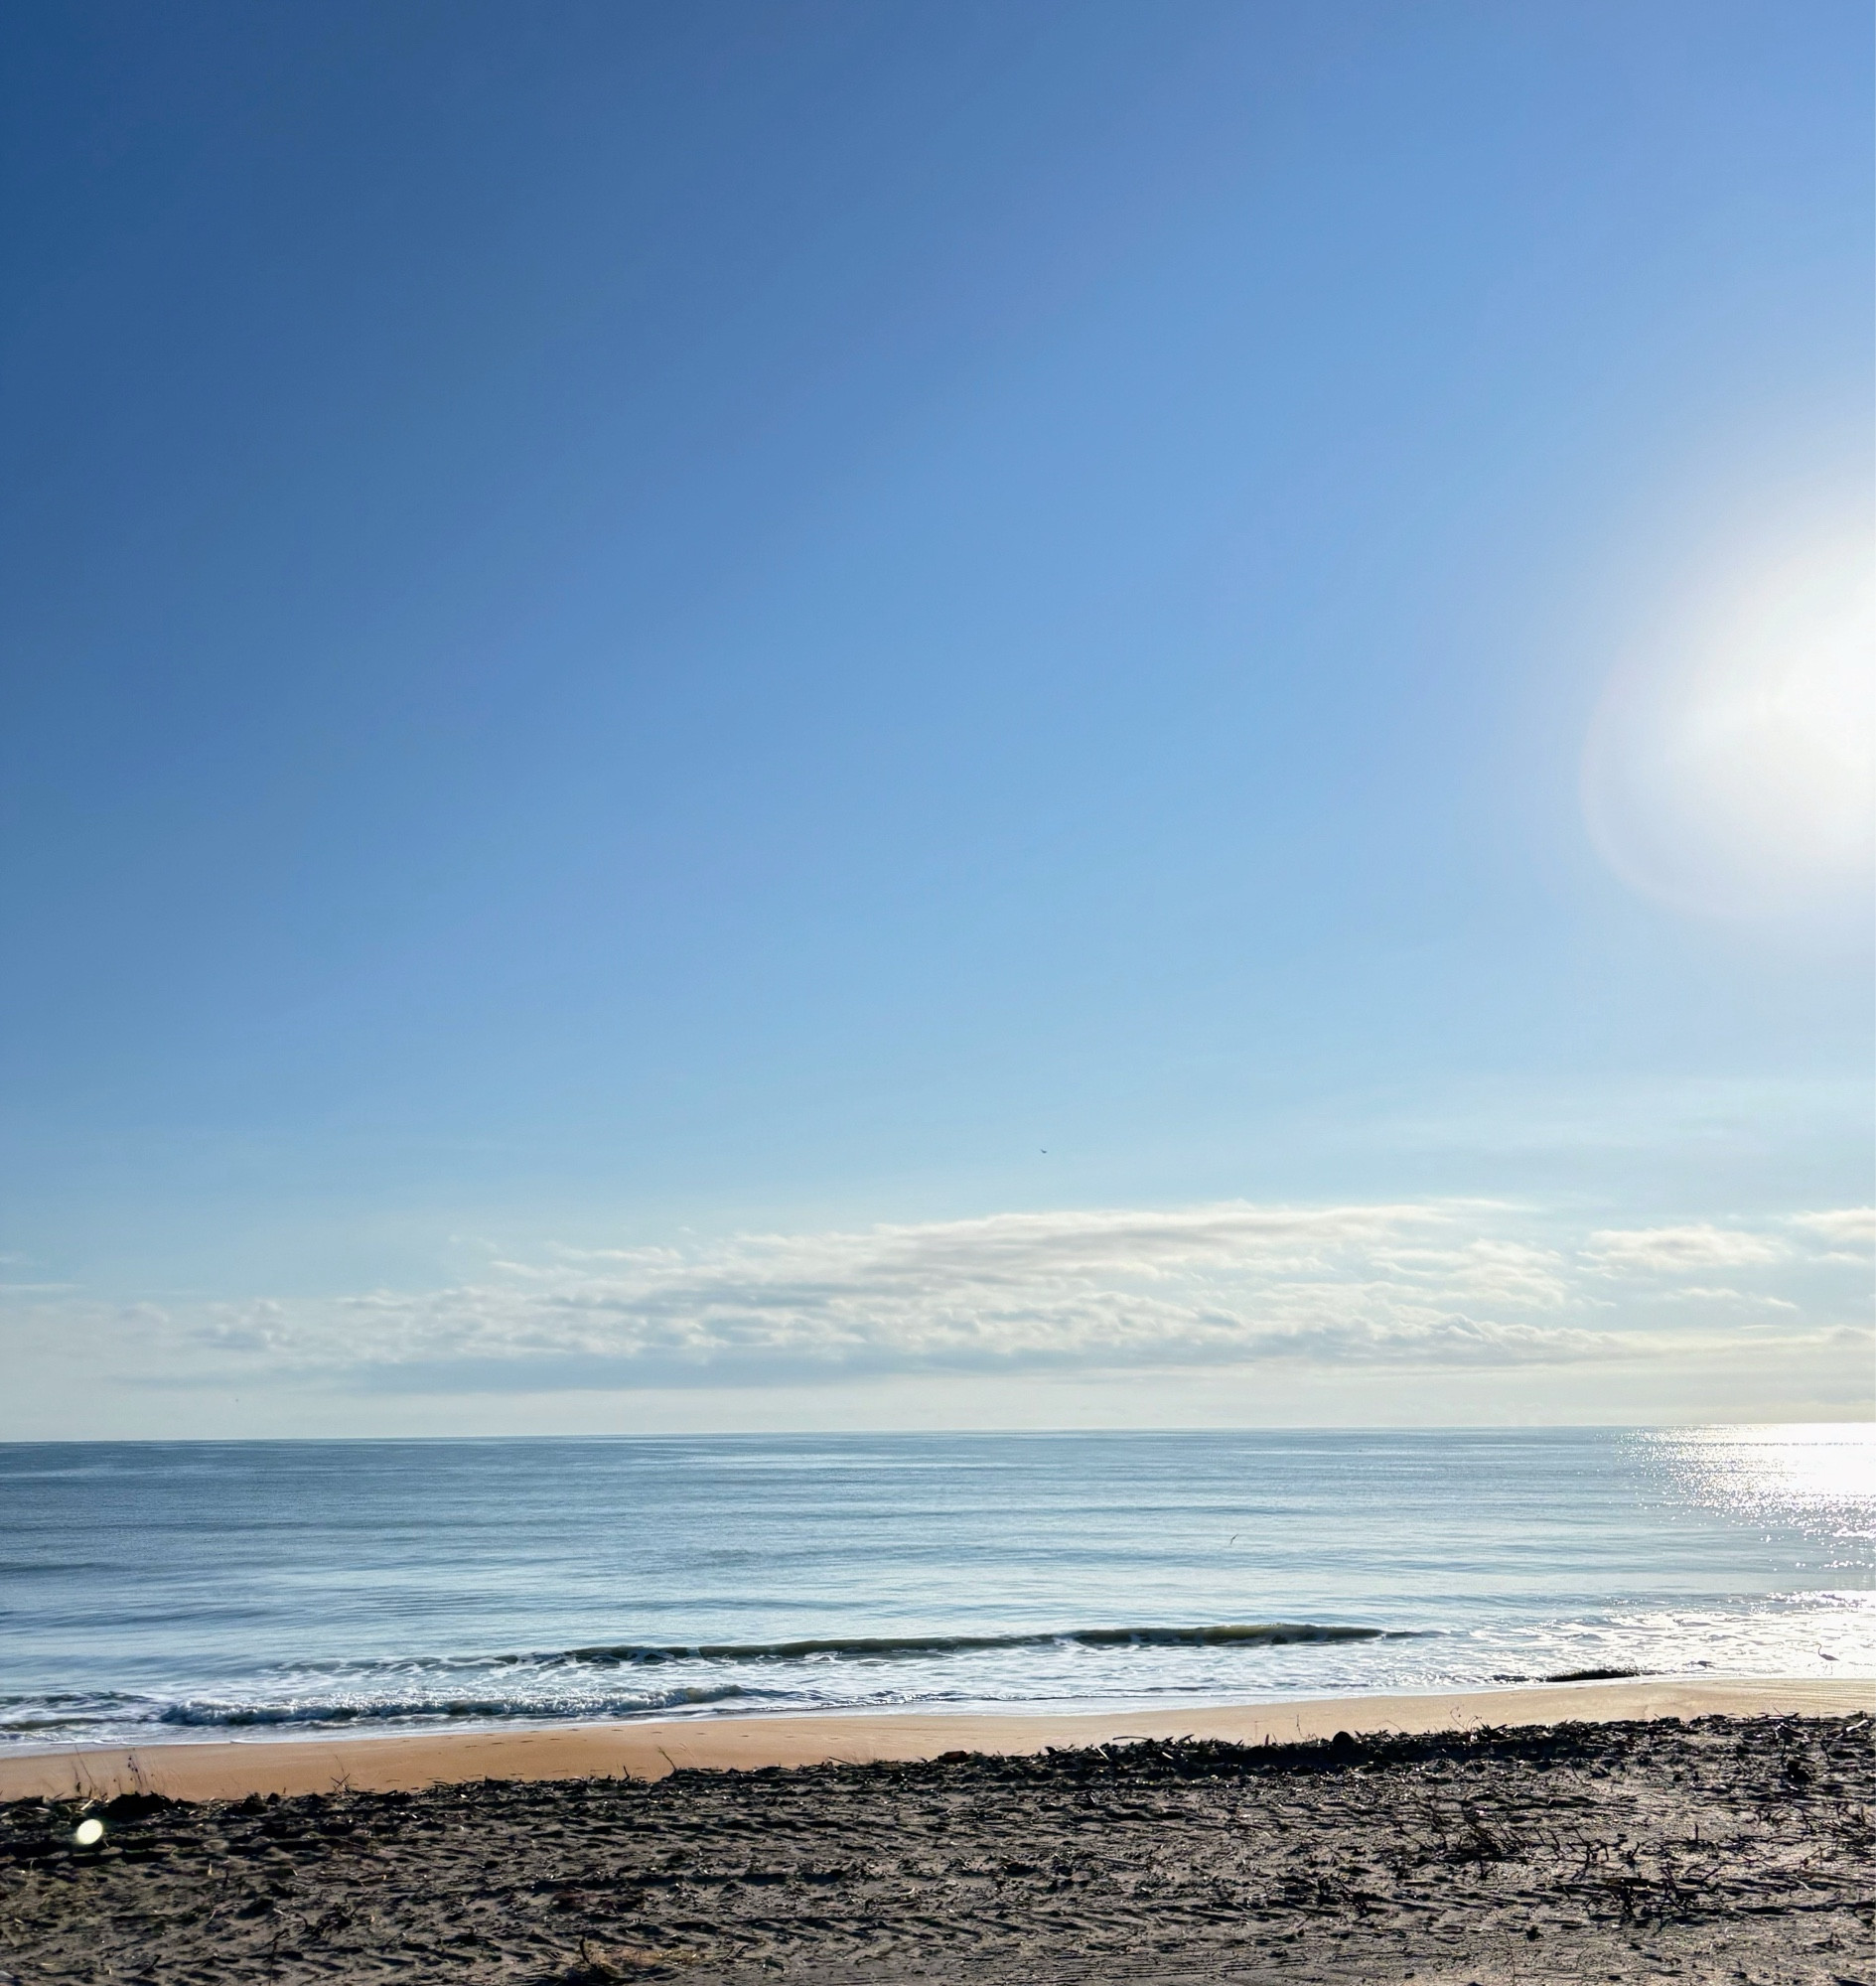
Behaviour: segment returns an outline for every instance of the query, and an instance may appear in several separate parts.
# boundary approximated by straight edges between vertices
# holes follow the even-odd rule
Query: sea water
[[[26,1444],[0,1446],[0,1743],[14,1750],[210,1736],[815,1709],[1166,1707],[1350,1692],[1467,1688],[1594,1671],[1854,1677],[1876,1675],[1876,1455],[1867,1426],[1654,1431],[1130,1433],[496,1441]]]

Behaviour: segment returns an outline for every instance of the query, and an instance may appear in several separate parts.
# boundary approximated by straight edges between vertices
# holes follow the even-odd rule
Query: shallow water
[[[1670,1431],[1531,1431],[875,1436],[579,1441],[0,1445],[0,1740],[16,1748],[251,1732],[843,1706],[1086,1707],[1464,1686],[1594,1669],[1843,1676],[1876,1674],[1876,1452],[1868,1426]]]

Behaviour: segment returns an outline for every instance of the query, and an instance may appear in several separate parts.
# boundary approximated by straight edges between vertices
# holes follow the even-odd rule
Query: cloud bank
[[[319,1301],[263,1301],[153,1315],[152,1330],[221,1357],[397,1391],[789,1383],[889,1374],[1234,1367],[1279,1361],[1415,1368],[1523,1367],[1689,1356],[1756,1331],[1860,1336],[1867,1328],[1866,1211],[1829,1209],[1752,1228],[1702,1223],[1559,1237],[1530,1212],[1478,1203],[1409,1203],[1290,1208],[1233,1202],[1165,1210],[1088,1209],[794,1234],[748,1234],[696,1246],[554,1252],[542,1261],[495,1261],[474,1280],[419,1294],[384,1290]]]

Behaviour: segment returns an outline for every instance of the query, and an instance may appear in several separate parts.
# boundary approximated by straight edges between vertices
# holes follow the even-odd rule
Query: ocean
[[[1603,1671],[1851,1677],[1876,1675],[1876,1450],[1867,1425],[1647,1431],[1281,1432],[0,1445],[0,1744],[14,1750],[216,1737],[820,1709],[1096,1709],[1478,1686]]]

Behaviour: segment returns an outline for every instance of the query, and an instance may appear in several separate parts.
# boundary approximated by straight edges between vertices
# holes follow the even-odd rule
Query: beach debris
[[[74,1846],[81,1848],[89,1848],[98,1845],[103,1839],[106,1831],[104,1821],[96,1815],[89,1815],[80,1820],[73,1830],[72,1838]]]
[[[145,1976],[272,1986],[313,1978],[597,1986],[712,1978],[963,1979],[985,1986],[1074,1978],[1085,1986],[1227,1978],[1538,1982],[1619,1978],[1867,1980],[1869,1870],[1876,1851],[1876,1754],[1868,1715],[1846,1718],[1725,1718],[1350,1735],[1359,1764],[1340,1762],[1334,1738],[1265,1747],[1159,1740],[1031,1756],[690,1773],[649,1787],[602,1779],[440,1786],[425,1793],[212,1802],[35,1798],[0,1804],[0,1949],[33,1980],[90,1976],[100,1944],[136,1937]],[[72,1830],[85,1817],[104,1822],[104,1849],[75,1847]]]

